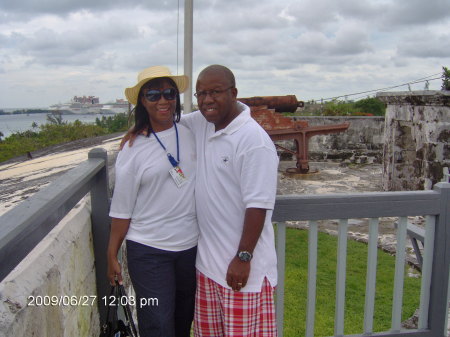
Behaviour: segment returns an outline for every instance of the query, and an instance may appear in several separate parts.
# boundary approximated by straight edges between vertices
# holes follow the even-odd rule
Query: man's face
[[[197,81],[196,88],[197,100],[199,108],[205,119],[215,125],[217,131],[226,127],[237,115],[236,101],[237,93],[237,89],[233,87],[228,79],[220,72],[214,71],[210,71],[200,75]]]

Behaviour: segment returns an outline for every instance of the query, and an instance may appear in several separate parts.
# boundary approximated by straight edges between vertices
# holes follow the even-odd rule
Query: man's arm
[[[179,124],[184,126],[193,131],[193,126],[195,122],[195,112],[193,112],[186,114],[182,114],[180,119]]]
[[[247,208],[245,213],[243,230],[237,251],[249,251],[252,255],[258,241],[264,226],[267,209],[255,208]],[[226,277],[227,283],[233,290],[238,291],[245,286],[249,278],[251,261],[246,262],[242,261],[236,256],[235,256],[230,263],[228,268]]]
[[[129,128],[127,132],[123,137],[119,146],[119,150],[123,150],[122,149],[127,141],[129,141],[129,147],[133,147],[132,146],[136,138],[139,134],[141,134],[145,136],[148,134],[146,129],[142,129],[138,131],[134,130],[134,126],[133,126]],[[181,115],[181,118],[179,124],[184,126],[191,130],[192,130],[195,116],[194,118],[193,112],[189,114]]]

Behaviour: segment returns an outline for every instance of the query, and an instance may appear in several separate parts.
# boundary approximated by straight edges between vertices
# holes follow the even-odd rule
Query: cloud
[[[415,26],[430,23],[435,23],[443,20],[448,21],[450,13],[450,1],[446,0],[429,0],[425,1],[421,0],[411,0],[407,1],[393,1],[387,10],[386,15],[386,23],[390,25],[410,25]]]
[[[450,33],[445,34],[432,32],[422,32],[414,36],[414,39],[406,38],[402,40],[399,44],[397,52],[399,56],[405,57],[428,58],[448,58],[449,54],[450,46]]]
[[[339,16],[349,19],[356,19],[365,22],[377,20],[388,10],[388,3],[381,1],[374,2],[367,0],[342,0],[337,2],[336,6]]]
[[[146,8],[153,11],[165,11],[172,10],[177,7],[177,3],[172,1],[151,1],[145,2],[134,0],[129,0],[125,3],[120,0],[75,0],[23,0],[19,1],[15,0],[3,0],[0,4],[0,11],[9,12],[13,14],[19,13],[22,14],[26,14],[33,13],[34,15],[39,14],[50,14],[65,15],[83,10],[88,10],[92,12],[101,12],[121,8]]]
[[[107,58],[110,54],[124,55],[126,51],[120,46],[127,46],[132,43],[136,43],[136,49],[129,52],[132,53],[147,49],[150,40],[158,41],[150,45],[152,51],[157,54],[158,48],[165,50],[164,41],[171,40],[175,30],[157,30],[147,23],[142,25],[122,20],[119,12],[112,13],[101,19],[89,12],[78,12],[65,19],[54,16],[43,16],[33,20],[30,25],[39,27],[35,30],[22,29],[18,27],[13,29],[8,35],[3,34],[2,39],[8,41],[7,48],[17,47],[21,54],[30,57],[32,63],[49,66],[80,65],[92,65],[102,58]],[[121,55],[116,61],[121,63]],[[155,19],[155,22],[162,19]]]
[[[336,9],[337,9],[337,2],[333,0],[325,0],[321,1],[309,0],[304,1],[294,1],[291,5],[286,8],[285,14],[294,19],[295,23],[297,27],[317,29],[322,29],[338,20]]]
[[[240,93],[247,95],[297,94],[304,99],[336,96],[351,92],[390,86],[439,72],[442,66],[450,66],[450,55],[445,51],[450,50],[450,2],[446,0],[338,0],[246,0],[194,0],[194,41],[193,60],[194,80],[201,68],[214,63],[223,64],[235,71]],[[104,0],[93,2],[85,0],[2,0],[0,4],[0,102],[7,106],[32,105],[44,105],[67,100],[74,95],[98,95],[102,101],[123,97],[123,88],[134,83],[138,71],[151,65],[162,64],[169,66],[173,72],[183,73],[183,1],[163,1],[155,2]],[[22,99],[24,90],[28,93],[27,100]]]

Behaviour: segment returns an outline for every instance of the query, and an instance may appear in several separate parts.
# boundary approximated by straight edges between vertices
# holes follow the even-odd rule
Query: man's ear
[[[234,87],[230,89],[235,99],[236,97],[237,99],[238,89]]]

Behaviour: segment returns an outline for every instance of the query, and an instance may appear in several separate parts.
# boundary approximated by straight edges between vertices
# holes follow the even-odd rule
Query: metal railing
[[[95,260],[97,295],[98,299],[108,295],[109,283],[106,277],[106,251],[109,238],[109,193],[107,163],[107,154],[105,150],[97,148],[90,151],[87,160],[58,178],[53,182],[0,217],[0,280],[4,279],[23,259],[67,214],[86,194],[90,192],[92,213],[91,218]],[[98,304],[101,321],[104,321],[106,314],[105,307],[99,299]]]
[[[347,228],[349,219],[369,218],[369,239],[364,317],[364,331],[355,336],[395,336],[446,337],[450,254],[450,183],[439,183],[430,191],[396,192],[317,195],[306,195],[278,196],[272,220],[277,223],[277,251],[278,257],[277,316],[279,336],[283,336],[286,229],[286,221],[309,221],[308,258],[308,284],[306,330],[306,337],[314,337],[314,323],[315,317],[318,232],[317,220],[339,219],[338,232],[338,240],[334,336],[344,336],[344,317],[347,246]],[[391,330],[382,332],[373,332],[373,321],[377,256],[378,222],[381,217],[398,217],[394,290],[392,310]],[[409,216],[425,216],[427,220],[425,232],[425,250],[423,259],[418,330],[402,330],[401,323],[406,235]]]
[[[449,182],[450,184],[450,176],[449,169],[448,167],[444,167],[443,170],[443,175],[442,182]]]
[[[358,336],[403,336],[440,337],[444,336],[448,298],[450,251],[450,183],[438,183],[432,191],[313,195],[278,196],[272,220],[277,222],[277,244],[279,280],[277,290],[277,317],[280,337],[283,336],[285,257],[286,237],[286,221],[309,221],[308,288],[306,327],[306,337],[312,337],[314,329],[318,234],[317,220],[339,219],[336,294],[335,336],[344,336],[344,317],[347,233],[348,219],[370,218],[368,260],[364,329]],[[109,235],[109,194],[106,150],[94,149],[89,152],[88,160],[65,174],[45,188],[0,217],[0,275],[2,280],[89,191],[91,195],[92,212],[91,216],[96,270],[97,298],[106,297],[109,286],[106,276],[106,252]],[[392,315],[391,330],[379,333],[372,333],[375,284],[373,275],[376,271],[378,224],[379,217],[398,217],[396,269]],[[425,233],[425,250],[423,260],[419,328],[415,330],[401,330],[401,318],[404,256],[408,216],[426,216],[428,220]],[[105,309],[98,300],[100,319],[104,321]]]

